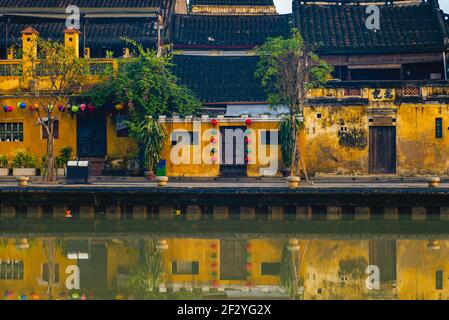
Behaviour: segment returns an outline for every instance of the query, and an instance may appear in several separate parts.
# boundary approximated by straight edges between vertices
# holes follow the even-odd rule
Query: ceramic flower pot
[[[287,179],[288,184],[290,188],[297,188],[299,186],[300,178],[301,177],[295,176],[289,176]]]
[[[167,176],[158,176],[157,175],[156,180],[158,184],[158,186],[166,186],[168,182],[168,180],[169,180]]]

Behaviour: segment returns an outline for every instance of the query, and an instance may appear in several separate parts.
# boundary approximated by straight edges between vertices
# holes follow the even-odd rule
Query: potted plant
[[[4,155],[0,155],[0,176],[8,176],[9,172],[8,164],[8,160],[6,156]]]
[[[73,148],[70,146],[65,146],[60,150],[59,154],[56,158],[57,172],[57,176],[65,176],[65,174],[67,162],[73,159]]]
[[[15,156],[12,162],[13,170],[13,176],[36,176],[37,157],[33,155],[28,154],[26,151],[18,151]]]

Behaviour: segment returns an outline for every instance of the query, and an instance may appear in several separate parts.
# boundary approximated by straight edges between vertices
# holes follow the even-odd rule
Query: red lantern
[[[211,246],[212,249],[215,250],[216,250],[218,246],[217,245],[216,243],[213,243]]]
[[[245,143],[249,144],[251,141],[247,136],[244,138]]]
[[[80,106],[80,110],[84,112],[86,109],[86,104],[81,104]]]
[[[211,142],[215,142],[215,137],[212,136],[210,139]]]
[[[212,119],[211,122],[212,125],[215,126],[219,123],[218,122],[216,119]]]
[[[249,126],[249,124],[250,126],[252,122],[251,119],[247,118],[245,121],[245,124]]]
[[[12,112],[13,110],[13,106],[8,106],[8,112]]]
[[[91,104],[89,104],[88,109],[89,112],[94,112],[95,107]]]

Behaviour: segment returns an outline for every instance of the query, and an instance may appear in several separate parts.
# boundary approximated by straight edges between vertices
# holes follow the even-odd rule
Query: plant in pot
[[[56,158],[57,172],[57,176],[65,176],[66,166],[67,166],[67,162],[73,159],[73,148],[70,146],[65,146],[60,150],[59,154]]]
[[[9,172],[8,164],[8,160],[6,156],[4,155],[0,155],[0,176],[8,176]]]
[[[13,176],[36,176],[37,158],[36,156],[30,154],[25,151],[17,151],[17,152],[14,157],[12,162],[13,172]]]

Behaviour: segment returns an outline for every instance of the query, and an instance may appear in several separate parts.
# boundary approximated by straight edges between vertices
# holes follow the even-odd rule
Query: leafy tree
[[[188,115],[194,114],[201,107],[200,103],[188,88],[177,83],[177,79],[172,73],[171,55],[158,55],[156,51],[144,48],[133,40],[125,39],[133,48],[133,58],[123,59],[120,63],[119,72],[115,73],[110,70],[104,75],[105,79],[101,84],[96,86],[88,93],[89,99],[97,105],[113,104],[123,104],[128,106],[130,118],[128,123],[131,135],[135,137],[146,149],[146,157],[150,170],[154,169],[168,136],[164,126],[156,120],[160,114],[169,116],[173,114]]]
[[[305,167],[301,149],[298,142],[298,137],[302,127],[297,124],[299,118],[304,116],[304,108],[306,104],[307,95],[311,89],[323,86],[325,84],[327,76],[332,72],[332,67],[318,57],[314,52],[314,48],[306,44],[297,29],[292,29],[291,38],[276,37],[267,39],[265,43],[259,47],[257,51],[260,58],[256,75],[261,81],[268,95],[268,101],[273,108],[280,106],[286,106],[289,110],[289,119],[285,120],[291,123],[284,126],[283,130],[289,129],[290,133],[290,139],[282,142],[291,145],[284,151],[289,151],[291,155],[283,159],[286,164],[291,164],[291,170],[290,175],[294,176],[299,174],[299,165],[300,163],[307,180],[308,180],[307,172]]]
[[[28,109],[37,115],[39,125],[42,126],[47,144],[43,174],[44,181],[51,182],[56,180],[56,166],[54,146],[55,121],[62,119],[55,116],[55,114],[67,109],[70,97],[74,95],[78,95],[82,89],[84,82],[89,71],[88,62],[84,59],[79,58],[73,48],[67,47],[62,43],[44,39],[37,37],[32,49],[23,51],[23,60],[26,65],[20,79],[22,87],[26,89],[25,96],[29,95],[32,101]]]

